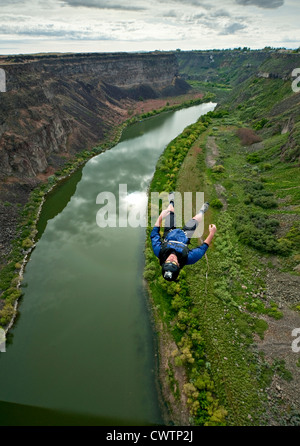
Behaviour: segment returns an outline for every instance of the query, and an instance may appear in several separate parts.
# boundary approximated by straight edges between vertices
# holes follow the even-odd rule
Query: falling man
[[[186,265],[190,265],[195,263],[203,257],[207,250],[212,240],[217,229],[214,224],[209,225],[209,234],[201,246],[189,250],[188,245],[198,225],[202,219],[209,206],[209,203],[205,203],[194,217],[188,221],[182,229],[176,228],[174,208],[174,193],[169,193],[169,204],[168,208],[162,211],[157,220],[151,232],[151,241],[154,254],[158,257],[162,268],[162,274],[165,280],[170,281],[175,281],[178,277],[180,270]],[[165,226],[162,240],[160,234],[160,229],[164,218],[165,220]]]

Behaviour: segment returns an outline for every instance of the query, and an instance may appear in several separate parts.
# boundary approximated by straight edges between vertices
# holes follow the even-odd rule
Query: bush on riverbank
[[[212,93],[208,93],[202,98],[192,99],[184,102],[180,104],[171,105],[167,105],[159,109],[155,109],[146,113],[144,113],[140,115],[134,116],[128,120],[128,124],[133,124],[139,121],[139,120],[146,119],[152,117],[161,113],[180,110],[181,109],[190,107],[198,105],[215,100],[216,95]]]

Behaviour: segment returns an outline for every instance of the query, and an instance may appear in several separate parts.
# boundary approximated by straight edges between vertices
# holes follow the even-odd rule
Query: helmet
[[[164,263],[162,266],[162,274],[165,280],[170,281],[174,281],[176,280],[178,276],[180,271],[180,267],[177,265],[176,265],[173,263],[167,262],[169,263]]]

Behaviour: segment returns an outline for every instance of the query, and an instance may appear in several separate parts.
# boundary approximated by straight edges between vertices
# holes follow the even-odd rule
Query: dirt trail
[[[209,169],[215,166],[220,153],[217,145],[215,141],[215,137],[210,135],[207,139],[206,148],[206,165]],[[222,210],[224,211],[227,210],[228,206],[226,198],[226,190],[224,186],[220,184],[215,184],[214,186],[219,200],[222,202],[223,206]]]
[[[215,141],[215,137],[211,136],[210,135],[207,139],[206,148],[206,164],[208,168],[211,168],[215,166],[217,159],[219,156],[219,149]]]

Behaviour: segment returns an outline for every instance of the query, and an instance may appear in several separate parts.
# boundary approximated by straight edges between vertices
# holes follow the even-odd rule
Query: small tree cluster
[[[274,194],[272,192],[266,191],[262,183],[256,182],[251,182],[246,184],[244,188],[246,196],[245,195],[244,203],[248,205],[253,204],[262,208],[268,209],[277,207],[277,202],[274,198]]]
[[[236,216],[235,229],[242,243],[251,246],[260,251],[282,255],[290,255],[292,248],[292,243],[287,239],[276,239],[275,233],[279,224],[278,220],[270,218],[264,214],[252,211],[253,212],[245,212]]]

